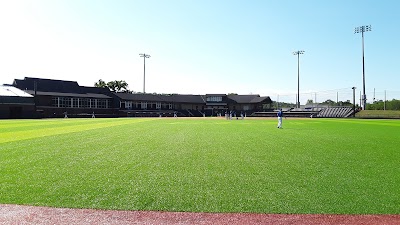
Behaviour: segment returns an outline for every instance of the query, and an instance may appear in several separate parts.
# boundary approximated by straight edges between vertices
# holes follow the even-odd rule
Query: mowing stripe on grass
[[[142,122],[150,120],[136,119],[100,119],[92,120],[82,119],[72,120],[58,119],[56,120],[40,120],[40,122],[32,122],[24,126],[22,121],[18,123],[12,124],[7,126],[3,124],[0,133],[0,143],[3,143],[13,141],[49,136],[61,134],[65,134],[73,132],[79,132],[87,130],[103,128],[130,124]]]

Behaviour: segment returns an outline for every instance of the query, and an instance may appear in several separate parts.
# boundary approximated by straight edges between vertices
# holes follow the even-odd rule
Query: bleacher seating
[[[340,107],[330,107],[322,109],[316,116],[316,117],[323,118],[343,118],[351,116],[353,113],[353,109],[350,107],[342,107],[338,106]]]
[[[188,116],[195,117],[202,117],[203,115],[203,113],[201,111],[197,110],[192,110],[188,109],[187,111],[188,113],[189,111]]]

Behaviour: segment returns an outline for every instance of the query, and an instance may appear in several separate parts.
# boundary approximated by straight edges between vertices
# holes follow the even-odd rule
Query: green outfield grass
[[[196,212],[246,212],[279,213],[380,214],[400,214],[400,120],[318,119],[287,119],[283,121],[284,129],[276,129],[276,119],[231,120],[202,118],[198,119],[158,119],[121,118],[117,119],[60,119],[38,120],[0,120],[0,203],[21,204],[60,207],[135,210],[189,211]]]

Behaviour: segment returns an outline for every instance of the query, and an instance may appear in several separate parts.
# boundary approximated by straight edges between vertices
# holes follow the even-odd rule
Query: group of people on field
[[[230,112],[226,112],[225,114],[225,118],[228,120],[232,120],[232,118],[236,117],[236,119],[239,119],[237,116],[236,112],[232,110]],[[243,120],[246,115],[246,113],[241,112],[240,114],[240,118]]]
[[[277,128],[282,128],[282,120],[283,114],[282,109],[279,109],[278,113],[277,111],[278,123]],[[229,120],[232,120],[232,117],[236,117],[236,112],[232,111],[225,113],[225,118]],[[64,118],[68,118],[67,112],[64,112]],[[244,119],[244,115],[245,116],[242,111],[241,114],[241,119]],[[175,110],[174,115],[174,117],[177,118],[177,113]],[[95,118],[95,114],[93,111],[92,116],[92,118]],[[161,113],[160,116],[161,118]]]

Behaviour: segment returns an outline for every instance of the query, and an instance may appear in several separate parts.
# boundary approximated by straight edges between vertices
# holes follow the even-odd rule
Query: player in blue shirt
[[[278,120],[278,124],[277,128],[282,128],[282,120],[283,114],[282,109],[279,109],[278,113],[277,114]]]

